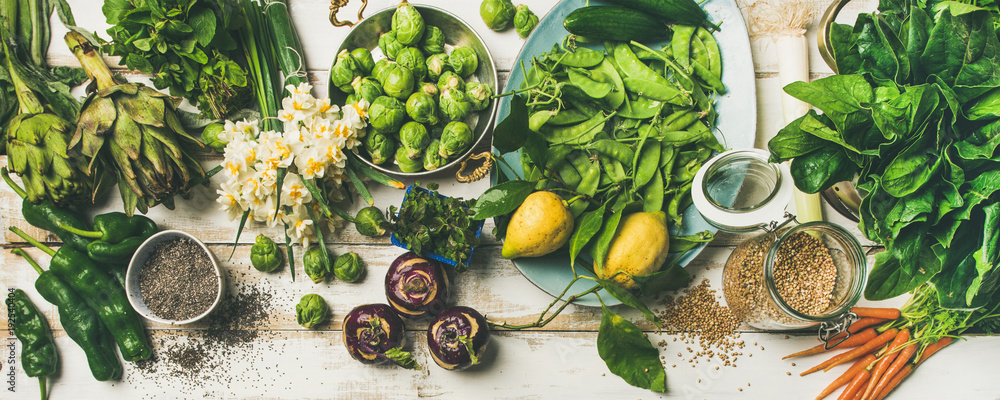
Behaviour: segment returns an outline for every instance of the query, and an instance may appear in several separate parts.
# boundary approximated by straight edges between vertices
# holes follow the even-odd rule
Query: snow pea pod
[[[631,147],[623,143],[610,139],[603,139],[592,142],[585,147],[613,158],[622,163],[631,163],[635,154]]]
[[[698,170],[701,166],[702,162],[696,158],[681,166],[674,171],[674,181],[679,184],[684,183],[689,183],[694,177]]]
[[[673,35],[670,42],[674,57],[678,64],[685,68],[688,68],[690,64],[690,58],[692,39],[696,30],[695,26],[679,25],[675,25],[673,28]]]
[[[571,147],[563,145],[556,145],[548,148],[547,152],[548,154],[546,163],[545,167],[548,169],[555,169],[559,163],[565,162],[567,157],[573,150]]]
[[[703,139],[704,133],[693,129],[689,130],[679,131],[671,131],[661,132],[658,137],[662,143],[669,143],[675,146],[682,146],[700,141]]]
[[[722,66],[721,51],[718,42],[708,30],[703,28],[699,28],[696,33],[697,36],[704,44],[708,53],[709,64],[707,66],[714,76],[722,77]]]
[[[659,167],[663,168],[669,164],[672,164],[673,160],[676,155],[676,146],[666,142],[660,142],[661,150],[661,154],[659,160]]]
[[[543,127],[540,132],[548,142],[558,144],[574,144],[578,145],[591,142],[596,134],[602,131],[606,122],[611,116],[606,116],[601,113],[597,113],[587,121],[571,126],[562,126],[554,128]]]
[[[665,195],[663,177],[660,171],[657,169],[649,182],[643,189],[643,212],[654,212],[662,210]]]
[[[658,171],[659,163],[659,159],[661,152],[660,145],[654,141],[647,141],[642,147],[639,153],[638,163],[635,168],[635,178],[633,184],[636,190],[646,185]]]
[[[564,160],[556,166],[556,170],[559,177],[567,186],[573,188],[578,186],[582,178],[578,171],[569,163]]]
[[[622,117],[638,120],[642,120],[649,119],[656,115],[663,108],[664,104],[663,102],[653,99],[645,97],[640,97],[628,104],[622,104],[618,109],[618,115]]]
[[[670,202],[667,208],[667,213],[677,227],[682,225],[682,216],[680,215],[681,205],[684,197],[690,195],[691,183],[689,182],[674,192]]]
[[[703,41],[697,35],[693,35],[691,39],[691,61],[692,65],[697,62],[707,67],[709,64],[709,60],[708,51]]]
[[[615,68],[611,57],[606,56],[602,62],[593,69],[602,73],[608,77],[610,82],[613,86],[613,91],[603,98],[602,102],[606,104],[609,109],[618,109],[625,101],[625,88],[620,74]]]
[[[623,79],[626,88],[631,91],[641,96],[656,100],[661,101],[680,106],[689,106],[693,104],[691,96],[668,83],[664,84],[658,81],[639,78],[628,77]]]
[[[553,110],[541,110],[532,113],[529,117],[528,122],[528,126],[530,131],[539,132],[543,126],[557,113]]]
[[[725,93],[726,89],[720,78],[715,75],[705,66],[699,61],[693,59],[692,64],[696,76],[703,80],[710,88],[720,93]]]
[[[600,99],[610,94],[614,86],[606,81],[610,79],[601,72],[584,70],[586,74],[577,69],[569,69],[568,72],[570,83],[581,90],[587,95],[595,99]]]
[[[599,160],[592,163],[583,154],[577,154],[577,156],[571,158],[571,162],[580,174],[582,179],[576,189],[577,193],[593,197],[596,193],[600,183],[601,170]],[[589,202],[585,201],[577,201],[570,204],[569,208],[574,217],[578,217],[589,207]]]
[[[565,53],[558,59],[558,63],[566,66],[573,67],[589,68],[598,65],[604,58],[603,52],[593,50],[583,47],[579,47],[575,51]]]
[[[599,153],[598,157],[600,160],[603,167],[603,171],[607,174],[613,183],[622,182],[626,177],[622,164],[616,160],[608,156]]]
[[[590,118],[590,116],[575,108],[561,109],[545,123],[552,125],[565,125],[576,124],[585,121]]]
[[[702,114],[698,111],[694,110],[678,110],[664,118],[661,122],[659,127],[661,132],[678,131],[684,130],[700,118]]]
[[[668,85],[669,81],[661,75],[637,58],[629,45],[621,42],[614,47],[614,59],[623,73],[623,78],[633,78],[642,79],[659,83],[662,85]],[[628,85],[626,81],[626,89]]]

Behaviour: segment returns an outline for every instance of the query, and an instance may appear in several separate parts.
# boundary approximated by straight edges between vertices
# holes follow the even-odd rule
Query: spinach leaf
[[[655,392],[666,392],[666,374],[659,359],[659,352],[633,323],[619,316],[606,307],[602,307],[602,318],[597,341],[598,352],[612,373],[621,377],[631,385],[651,390]]]
[[[895,197],[903,197],[915,192],[925,185],[931,178],[936,176],[942,164],[943,158],[938,157],[935,149],[929,146],[928,140],[933,140],[933,135],[924,134],[924,139],[916,142],[897,156],[886,168],[882,176],[882,185],[885,191]]]
[[[849,159],[844,149],[836,146],[826,146],[794,159],[791,164],[791,173],[797,187],[805,193],[816,193],[829,187],[838,182],[852,179],[857,170],[857,166]]]
[[[862,75],[834,75],[829,77],[819,79],[809,83],[797,82],[787,85],[784,89],[787,93],[798,99],[809,103],[824,112],[834,123],[838,131],[847,132],[864,124],[865,120],[870,121],[870,111],[866,106],[874,100],[874,93],[871,85]]]
[[[909,60],[899,39],[888,25],[881,17],[868,14],[863,14],[858,16],[861,31],[857,42],[863,70],[871,74],[875,78],[881,80],[893,80],[897,82],[903,82],[909,77]]]
[[[875,255],[875,262],[869,274],[869,279],[865,291],[865,297],[870,300],[886,300],[904,294],[927,282],[934,275],[941,271],[941,264],[937,257],[931,256],[924,264],[923,268],[916,271],[916,274],[912,274],[901,267],[900,260],[893,257],[886,251]]]
[[[834,57],[838,72],[841,74],[854,74],[858,72],[861,65],[861,61],[857,46],[857,39],[858,35],[854,33],[853,27],[844,24],[834,23],[831,26],[830,38],[832,47],[831,48]]]
[[[471,219],[476,220],[481,220],[507,214],[512,212],[517,209],[534,190],[535,182],[520,180],[515,180],[502,183],[487,189],[477,200],[471,209],[473,212]]]

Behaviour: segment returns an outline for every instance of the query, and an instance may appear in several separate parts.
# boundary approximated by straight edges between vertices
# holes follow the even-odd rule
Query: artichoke
[[[465,94],[472,106],[472,111],[480,111],[486,109],[490,104],[493,93],[489,86],[478,82],[473,81],[468,83],[466,86]]]
[[[425,23],[419,11],[405,0],[403,0],[398,6],[391,20],[391,29],[395,31],[398,42],[405,46],[417,45],[423,37],[425,29]]]
[[[383,164],[391,159],[394,155],[396,151],[396,142],[389,136],[374,131],[368,133],[365,138],[364,146],[372,162],[377,165]]]
[[[474,138],[471,130],[465,122],[454,121],[447,124],[440,139],[440,146],[438,150],[439,154],[443,157],[449,159],[457,157],[470,148]]]
[[[522,39],[527,38],[537,25],[539,21],[538,17],[529,9],[527,5],[522,5],[524,4],[516,6],[516,13],[513,20],[515,28],[518,34]]]
[[[115,171],[126,213],[131,216],[137,208],[144,214],[151,207],[162,202],[171,208],[174,194],[185,194],[194,186],[203,182],[207,184],[204,170],[193,154],[195,149],[203,147],[201,143],[185,131],[176,114],[176,107],[180,100],[163,94],[141,84],[116,81],[94,46],[78,33],[71,31],[65,35],[66,42],[96,84],[96,91],[92,92],[83,103],[76,132],[69,145],[71,149],[78,146],[83,155],[90,158],[91,168],[99,160],[109,160],[108,164]]]
[[[442,31],[438,27],[432,26],[427,26],[425,32],[424,37],[420,43],[420,47],[424,53],[429,55],[443,53],[445,52],[445,37]]]

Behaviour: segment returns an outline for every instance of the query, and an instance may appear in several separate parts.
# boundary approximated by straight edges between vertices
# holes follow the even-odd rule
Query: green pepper
[[[265,235],[261,234],[256,237],[255,243],[251,248],[251,263],[254,268],[262,272],[272,272],[277,270],[281,264],[281,253],[274,241]]]
[[[68,231],[80,236],[94,239],[112,244],[116,244],[121,242],[128,238],[138,236],[150,236],[157,231],[157,225],[150,218],[140,215],[135,215],[131,217],[124,213],[120,212],[111,212],[104,214],[98,215],[94,217],[94,230],[83,230],[69,226],[60,226]]]
[[[39,273],[39,277],[35,280],[34,286],[40,295],[47,301],[57,307],[60,318],[60,322],[67,334],[84,352],[87,358],[92,375],[99,381],[115,380],[121,377],[123,369],[115,351],[113,338],[101,322],[95,312],[88,307],[83,299],[64,281],[50,272],[43,270],[23,249],[17,248],[11,251],[26,259],[33,268]]]
[[[29,201],[24,190],[13,182],[6,167],[0,169],[0,174],[5,182],[23,199],[21,209],[22,214],[26,221],[33,226],[49,231],[57,235],[61,241],[79,251],[85,251],[87,245],[91,240],[69,232],[59,226],[67,226],[83,230],[90,230],[90,224],[81,216],[69,209],[57,207],[49,201],[43,201],[36,204]]]
[[[116,263],[129,262],[137,249],[149,237],[133,236],[114,244],[103,241],[94,241],[87,245],[87,254],[90,259],[99,263]]]
[[[58,355],[52,334],[44,316],[31,301],[23,290],[16,288],[8,298],[7,303],[8,309],[14,313],[10,318],[13,323],[14,334],[20,341],[22,345],[21,358],[22,367],[28,377],[39,377],[42,400],[46,399],[46,377],[55,373],[58,365]]]
[[[32,238],[16,227],[10,227],[11,231],[51,256],[50,271],[63,280],[83,298],[85,302],[98,316],[114,338],[124,359],[130,361],[147,359],[153,354],[139,316],[130,305],[124,290],[111,276],[102,270],[84,254],[66,246],[60,247],[57,252]]]

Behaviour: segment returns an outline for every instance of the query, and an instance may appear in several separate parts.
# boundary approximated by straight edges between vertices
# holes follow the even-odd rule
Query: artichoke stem
[[[104,61],[95,47],[79,33],[70,30],[65,36],[65,40],[68,46],[80,62],[82,66],[90,78],[96,81],[98,90],[102,90],[119,84],[115,80],[110,69]]]
[[[19,113],[26,114],[38,114],[43,112],[44,108],[41,102],[27,86],[11,61],[12,57],[6,57],[7,64],[7,68],[14,86],[19,105]],[[6,38],[3,39],[3,47],[4,53],[10,55],[11,53],[7,47]]]

